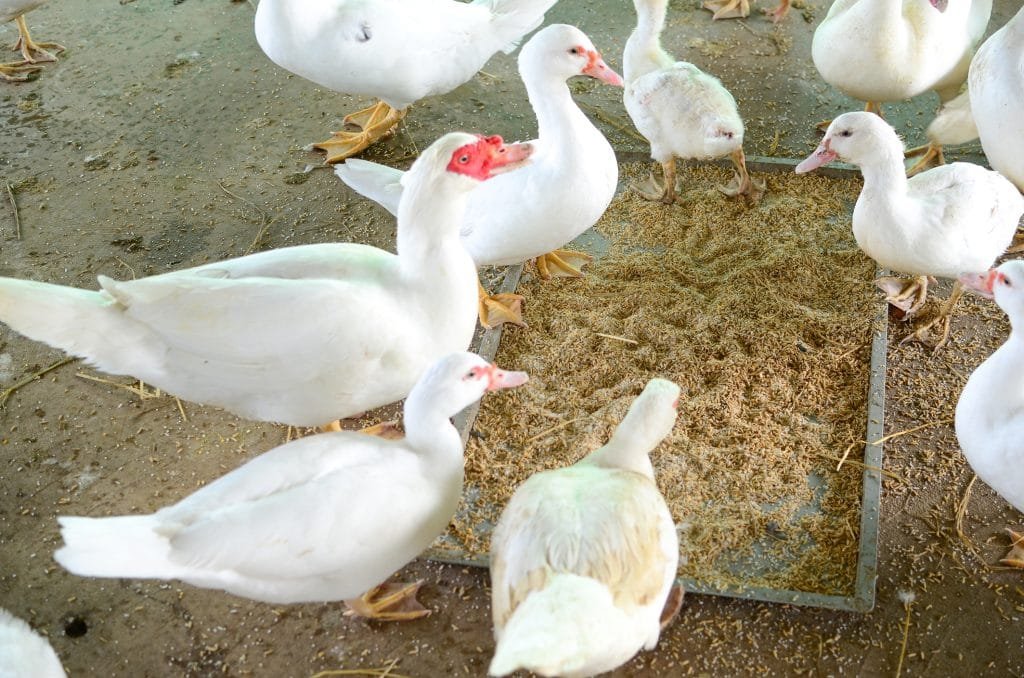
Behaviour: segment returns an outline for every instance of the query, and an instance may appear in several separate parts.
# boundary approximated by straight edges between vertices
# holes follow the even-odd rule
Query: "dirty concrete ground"
[[[94,288],[98,273],[129,279],[287,244],[356,240],[393,248],[393,224],[385,213],[342,187],[329,171],[301,172],[320,158],[302,147],[322,137],[362,101],[324,90],[279,69],[263,56],[252,35],[253,4],[223,0],[63,1],[36,10],[27,17],[36,39],[60,41],[69,49],[32,83],[0,86],[0,173],[17,202],[20,234],[4,190],[0,192],[0,274]],[[57,367],[0,403],[0,604],[48,635],[71,676],[308,676],[322,670],[380,667],[395,661],[394,672],[410,676],[484,675],[492,650],[486,572],[419,561],[399,574],[427,579],[422,598],[434,614],[406,625],[378,625],[343,617],[340,605],[271,606],[172,582],[84,579],[66,574],[50,557],[60,543],[55,518],[59,513],[95,516],[154,511],[286,439],[283,427],[237,419],[218,410],[125,390],[130,379],[108,379],[74,361]],[[1023,520],[981,482],[974,484],[963,526],[970,548],[956,534],[954,514],[971,478],[948,420],[969,371],[1003,340],[1008,327],[992,304],[971,298],[956,323],[953,343],[936,357],[920,347],[889,348],[887,433],[928,425],[887,444],[877,608],[865,615],[692,596],[655,651],[639,655],[614,675],[893,675],[909,618],[903,675],[1024,675],[1020,634],[1024,589],[1020,574],[992,568],[1006,545],[1000,528]],[[809,58],[810,38],[828,3],[807,2],[776,28],[760,16],[714,24],[697,3],[671,2],[665,47],[718,75],[733,92],[748,126],[747,154],[800,158],[818,143],[812,123],[859,106],[822,83]],[[497,55],[475,79],[448,95],[416,104],[396,136],[365,154],[372,159],[404,165],[443,131],[466,129],[525,139],[535,134],[513,56]],[[563,0],[548,14],[548,22],[572,22],[588,33],[616,70],[634,18],[628,2]],[[572,84],[576,96],[619,150],[642,150],[621,105],[620,91],[582,79]],[[62,355],[0,327],[0,390],[62,359]],[[919,143],[937,99],[932,95],[888,107],[888,114],[911,144]],[[996,0],[990,33],[1015,13],[1017,2]],[[0,43],[14,42],[14,27],[0,27]],[[916,594],[908,614],[899,592]],[[980,159],[976,144],[961,151]],[[894,339],[907,331],[893,323]]]

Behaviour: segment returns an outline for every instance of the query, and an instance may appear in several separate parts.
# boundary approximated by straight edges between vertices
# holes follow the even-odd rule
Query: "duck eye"
[[[575,46],[570,49],[569,48],[569,53],[573,55],[577,55],[581,54],[581,48]]]
[[[478,374],[478,368],[471,368],[464,378],[466,380],[473,379],[477,378]]]
[[[1012,287],[1012,283],[1008,277],[1004,275],[1000,275],[1000,280],[1004,285],[1008,287]]]
[[[845,129],[839,132],[839,136],[844,137],[848,137],[852,136],[852,131],[848,129]]]
[[[469,155],[462,155],[458,160],[459,163],[464,164],[468,163],[469,159]]]

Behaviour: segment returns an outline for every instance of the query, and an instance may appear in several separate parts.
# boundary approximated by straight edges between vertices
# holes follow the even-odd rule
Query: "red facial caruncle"
[[[531,155],[532,147],[528,144],[504,144],[502,137],[497,135],[486,137],[478,134],[478,141],[461,147],[452,154],[447,170],[479,180],[485,180],[497,174],[516,168]]]
[[[581,71],[581,73],[597,79],[614,86],[623,86],[623,80],[616,72],[609,68],[602,58],[599,52],[595,50],[589,50],[581,46],[575,46],[569,51],[575,54],[585,54],[588,60],[587,64]]]

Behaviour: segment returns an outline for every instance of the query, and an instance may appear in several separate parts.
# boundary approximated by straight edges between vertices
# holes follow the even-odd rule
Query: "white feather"
[[[450,0],[262,0],[257,7],[255,22],[256,39],[267,56],[278,65],[313,82],[336,91],[378,97],[396,109],[403,109],[423,97],[444,94],[471,79],[497,50],[511,51],[521,37],[538,26],[555,0],[480,0],[469,3]]]
[[[66,678],[61,662],[47,640],[32,630],[29,625],[6,610],[0,608],[0,678]]]
[[[118,282],[101,276],[102,292],[93,292],[0,277],[0,320],[23,334],[82,357],[105,372],[132,375],[182,398],[222,407],[244,417],[312,427],[402,399],[425,368],[442,355],[469,347],[476,321],[476,266],[458,240],[458,225],[467,192],[480,183],[444,170],[453,152],[477,138],[467,134],[449,134],[431,146],[410,171],[414,185],[405,194],[407,214],[398,220],[398,255],[360,244],[318,244],[285,248],[132,281]]]

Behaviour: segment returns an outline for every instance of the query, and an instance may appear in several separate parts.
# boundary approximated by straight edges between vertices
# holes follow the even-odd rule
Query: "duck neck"
[[[403,413],[403,424],[405,431],[405,439],[431,467],[443,473],[448,469],[456,467],[461,471],[463,464],[463,450],[461,437],[451,421],[447,411],[451,409],[438,401],[432,393],[423,393],[414,387],[405,403]]]
[[[591,127],[586,117],[573,100],[568,85],[564,79],[541,72],[533,72],[524,77],[528,98],[537,118],[538,128],[538,138],[548,143],[575,143],[574,138],[580,129]]]
[[[882,150],[868,161],[860,165],[860,170],[864,180],[863,193],[878,194],[889,197],[898,196],[905,196],[907,192],[907,179],[903,163],[903,148],[897,139],[894,143],[885,145]]]
[[[579,463],[608,468],[618,468],[638,473],[654,480],[654,473],[649,454],[657,444],[643,438],[640,431],[626,432],[619,428],[615,431],[607,444],[590,454]]]
[[[443,177],[440,181],[413,181],[406,185],[398,209],[396,246],[403,271],[412,272],[422,270],[424,262],[430,262],[432,270],[443,270],[442,263],[465,259],[471,261],[470,257],[460,243],[459,230],[467,204],[468,192],[453,189],[448,182],[463,179]]]
[[[637,25],[627,40],[623,57],[623,74],[625,81],[629,83],[650,72],[670,65],[675,61],[661,47],[660,36],[665,23],[667,0],[644,0],[636,3],[637,17]]]

